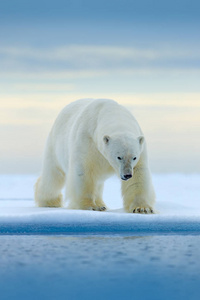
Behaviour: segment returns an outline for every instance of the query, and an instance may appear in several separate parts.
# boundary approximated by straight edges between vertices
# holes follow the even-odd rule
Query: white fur
[[[87,99],[83,99],[74,102],[65,107],[58,116],[50,133],[46,145],[42,173],[35,186],[35,200],[38,206],[62,207],[62,199],[61,190],[66,184],[66,196],[70,201],[69,208],[76,209],[105,210],[106,206],[102,199],[103,187],[104,182],[107,178],[115,173],[124,180],[127,175],[133,177],[126,181],[122,180],[122,191],[124,207],[127,212],[152,213],[155,196],[148,164],[146,144],[141,130],[136,120],[130,112],[124,107],[112,100],[102,99],[95,100]]]

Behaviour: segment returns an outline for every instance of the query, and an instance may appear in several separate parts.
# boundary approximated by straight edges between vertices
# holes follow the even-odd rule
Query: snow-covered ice
[[[65,208],[41,208],[35,207],[33,199],[33,186],[36,179],[35,175],[0,175],[0,233],[58,233],[81,232],[129,232],[155,232],[200,232],[200,174],[155,174],[153,178],[157,196],[157,201],[156,206],[157,214],[153,215],[148,215],[128,214],[123,212],[120,191],[120,183],[118,179],[114,177],[105,182],[104,199],[109,208],[108,212],[81,211],[79,210],[69,210]]]
[[[199,187],[200,175],[196,174],[169,174],[153,175],[157,198],[156,209],[160,212],[154,215],[144,215],[128,214],[123,212],[120,191],[120,183],[117,178],[112,178],[105,183],[104,200],[111,209],[107,212],[77,211],[64,208],[36,208],[33,199],[33,186],[37,176],[31,175],[0,175],[0,300],[21,300],[25,299],[32,300],[69,300],[102,300],[122,300],[166,300],[170,299],[193,300],[199,299],[200,291],[200,250],[200,191]]]

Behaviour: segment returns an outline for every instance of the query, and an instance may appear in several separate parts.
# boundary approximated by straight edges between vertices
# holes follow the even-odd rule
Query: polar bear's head
[[[110,164],[115,170],[122,180],[126,180],[130,179],[133,175],[134,169],[138,162],[139,161],[142,150],[143,150],[144,138],[143,136],[136,137],[124,136],[109,136],[105,135],[103,138],[103,153],[104,157],[108,160]]]

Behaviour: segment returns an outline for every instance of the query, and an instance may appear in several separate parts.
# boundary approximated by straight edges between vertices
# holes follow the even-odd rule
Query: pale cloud
[[[72,45],[68,46],[56,47],[45,49],[32,48],[12,47],[4,47],[0,48],[0,55],[3,55],[17,58],[27,58],[47,60],[59,60],[63,61],[71,59],[75,60],[79,60],[84,59],[87,57],[91,58],[101,58],[118,59],[129,58],[136,59],[141,58],[150,59],[154,59],[159,56],[157,51],[153,50],[138,49],[126,47],[105,46],[81,45]]]
[[[0,55],[3,55],[11,57],[27,58],[47,60],[59,60],[63,61],[72,59],[76,61],[77,60],[85,59],[86,57],[91,58],[98,58],[115,60],[127,58],[128,59],[137,59],[154,60],[162,58],[188,58],[192,57],[196,58],[200,58],[200,53],[197,51],[189,48],[182,49],[184,48],[171,48],[168,46],[161,47],[158,49],[139,48],[129,47],[112,46],[90,45],[67,45],[69,46],[64,46],[48,48],[20,47],[0,47]]]
[[[113,99],[119,102],[120,104],[125,105],[131,109],[145,109],[148,111],[153,108],[158,108],[164,111],[167,109],[185,109],[189,111],[191,109],[200,113],[200,93],[183,94],[183,93],[176,94],[171,93],[155,94],[123,94],[107,93],[109,94],[101,93],[95,95],[91,93],[86,95],[82,94],[66,94],[60,95],[48,93],[44,93],[38,94],[36,98],[34,95],[24,96],[12,96],[2,97],[0,101],[1,110],[0,113],[0,125],[14,125],[49,124],[54,120],[59,112],[64,106],[77,99],[84,98],[106,98]]]
[[[188,94],[181,93],[177,94],[168,93],[156,94],[130,94],[100,93],[95,95],[89,94],[88,97],[107,98],[111,98],[128,107],[133,113],[141,125],[148,143],[150,161],[154,172],[159,172],[164,170],[177,171],[199,171],[199,145],[197,138],[200,133],[200,93]],[[25,172],[29,173],[34,172],[39,172],[42,164],[42,156],[47,136],[60,110],[69,103],[75,100],[87,96],[83,94],[66,94],[60,95],[49,93],[39,93],[36,98],[33,94],[26,96],[27,95],[1,97],[0,104],[0,138],[1,142],[0,153],[0,172]],[[192,147],[192,157],[187,157],[190,152]]]
[[[62,77],[69,78],[85,76],[87,77],[104,75],[105,73],[120,72],[142,72],[144,73],[165,71],[169,70],[198,70],[198,64],[194,64],[194,60],[200,61],[200,53],[190,48],[172,48],[163,46],[155,49],[112,46],[82,45],[71,45],[65,46],[47,48],[21,47],[0,47],[1,69],[1,74],[5,75],[14,72],[23,74],[25,73],[30,76],[34,74],[52,77],[52,74]]]
[[[96,77],[100,77],[115,73],[116,72],[101,71],[89,70],[79,70],[73,71],[75,70],[66,71],[60,70],[54,71],[50,70],[50,71],[43,70],[39,72],[34,71],[20,70],[8,71],[2,72],[0,69],[0,78],[4,78],[6,80],[13,79],[17,80],[30,79],[30,80],[35,79],[33,80],[40,79],[38,80],[44,79],[53,80],[72,79],[91,78]]]
[[[15,83],[9,83],[0,84],[0,90],[1,90],[0,94],[6,93],[11,89],[17,93],[25,92],[33,92],[31,93],[38,92],[57,92],[61,93],[62,92],[73,91],[74,89],[74,85],[72,84],[51,83],[45,83],[47,84],[36,82],[38,83],[19,83],[13,82]]]
[[[197,100],[200,99],[200,94],[188,95],[168,93],[168,95],[161,94],[159,95],[108,95],[121,103],[129,107],[139,122],[145,134],[148,144],[150,161],[154,172],[169,171],[199,172],[199,156],[200,146],[197,139],[200,133],[200,106]],[[44,102],[35,101],[36,106],[34,108],[34,98],[29,98],[26,103],[25,97],[18,108],[14,101],[15,99],[10,99],[10,103],[0,111],[0,137],[1,141],[0,154],[0,172],[38,172],[42,164],[42,155],[44,150],[45,142],[49,132],[60,109],[74,99],[69,97],[65,98],[57,98],[58,101]],[[168,100],[162,104],[158,100],[162,98]],[[192,155],[188,156],[192,148]],[[76,95],[77,99],[80,96]]]
[[[113,70],[111,69],[109,70],[81,70],[61,71],[63,70],[57,71],[48,71],[48,72],[44,70],[39,72],[27,71],[10,71],[2,72],[0,69],[0,78],[6,80],[12,79],[19,80],[28,79],[40,80],[45,79],[49,80],[76,79],[85,79],[102,77],[109,76],[116,76],[117,73],[119,77],[120,76],[139,76],[162,75],[177,75],[182,74],[195,75],[200,76],[200,69],[191,68],[185,69],[173,68],[173,70],[169,69],[164,70],[163,68],[145,68],[137,69],[139,68],[131,69],[122,68],[117,69]]]

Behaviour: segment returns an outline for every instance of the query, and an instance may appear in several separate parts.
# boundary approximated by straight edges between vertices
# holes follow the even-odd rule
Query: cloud
[[[83,45],[71,45],[69,46],[57,47],[52,49],[24,48],[14,48],[8,47],[4,48],[0,48],[0,54],[16,57],[31,58],[33,59],[52,60],[52,58],[55,60],[67,61],[70,59],[84,59],[91,56],[97,58],[121,59],[127,58],[138,59],[142,58],[147,59],[154,59],[158,53],[154,50],[150,50],[138,49],[126,47],[103,46]]]
[[[19,47],[0,47],[0,74],[22,73],[31,74],[38,73],[38,77],[42,74],[51,74],[52,72],[59,73],[61,77],[77,77],[88,76],[88,77],[105,75],[105,73],[118,72],[155,72],[160,72],[170,70],[199,70],[200,64],[200,55],[197,51],[189,49],[172,49],[168,48],[153,49],[149,49],[126,47],[82,45],[72,45],[68,46],[47,48]]]
[[[34,94],[35,93],[53,92],[57,92],[61,93],[66,92],[73,91],[75,87],[73,84],[55,83],[54,84],[50,83],[38,83],[40,82],[34,83],[35,82],[31,83],[18,83],[14,82],[16,83],[2,84],[0,84],[1,94],[4,92],[6,93],[9,89],[12,89],[13,92],[20,93],[25,93],[30,92]]]
[[[58,96],[72,97],[79,94],[80,98],[89,97],[99,97],[103,92],[106,98],[110,94],[119,94],[123,95],[136,93],[191,92],[199,92],[200,58],[199,52],[189,47],[181,48],[159,47],[151,48],[116,46],[84,45],[68,45],[70,46],[48,47],[43,48],[25,47],[0,47],[0,96],[5,99],[8,96],[19,96],[26,95],[26,97],[32,95],[36,98],[42,101],[47,101],[44,99],[52,99],[53,95]]]

